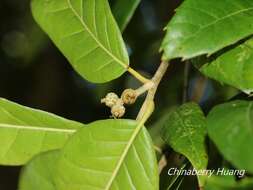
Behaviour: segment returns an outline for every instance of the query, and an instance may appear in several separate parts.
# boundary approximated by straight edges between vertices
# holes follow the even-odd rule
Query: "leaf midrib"
[[[65,133],[72,134],[76,132],[76,130],[74,129],[60,129],[56,128],[42,127],[32,126],[18,125],[2,124],[0,124],[0,129],[4,128],[11,129],[18,129],[16,130],[21,129],[26,130],[39,131],[52,132],[61,133]]]
[[[80,21],[84,28],[95,41],[99,46],[102,49],[113,59],[118,63],[124,68],[126,69],[128,66],[128,64],[123,62],[115,56],[105,47],[104,46],[91,31],[87,25],[85,23],[80,16],[73,7],[70,1],[71,0],[67,0],[68,5],[70,9],[78,19]]]
[[[143,124],[142,123],[138,123],[137,127],[134,129],[133,133],[126,146],[124,149],[124,150],[114,170],[113,171],[113,172],[104,190],[110,190],[111,186],[112,186],[113,182],[117,176],[118,173],[128,153],[130,149],[136,138],[143,126]]]

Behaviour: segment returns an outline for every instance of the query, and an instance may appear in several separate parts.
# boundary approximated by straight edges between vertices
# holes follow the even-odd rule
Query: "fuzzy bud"
[[[135,103],[135,102],[137,98],[137,94],[135,90],[131,89],[128,89],[124,90],[121,96],[121,98],[124,104],[130,105]]]
[[[112,93],[108,93],[105,98],[104,97],[101,101],[101,103],[105,103],[105,105],[111,108],[115,105],[116,105],[118,100],[119,100],[119,96],[118,98],[117,94],[110,92]]]
[[[118,99],[118,100],[114,106],[112,106],[111,110],[112,116],[116,118],[120,118],[124,116],[125,112],[125,107],[123,105],[123,101],[120,99]]]

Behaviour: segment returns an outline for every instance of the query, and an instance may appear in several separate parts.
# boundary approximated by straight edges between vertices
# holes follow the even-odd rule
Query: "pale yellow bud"
[[[123,102],[120,98],[113,107],[112,105],[111,111],[112,115],[112,116],[116,118],[120,118],[124,116],[125,112],[125,107],[123,106]]]
[[[134,104],[137,98],[137,94],[135,90],[131,89],[128,89],[124,90],[121,96],[121,98],[124,104],[131,105],[129,104]]]
[[[117,94],[110,92],[112,93],[108,93],[105,98],[104,97],[101,101],[101,103],[105,103],[105,105],[109,107],[113,107],[115,104],[116,106],[116,104],[119,99],[119,96],[118,98]]]

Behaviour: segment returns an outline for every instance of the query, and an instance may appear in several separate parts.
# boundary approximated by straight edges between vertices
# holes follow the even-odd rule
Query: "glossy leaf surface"
[[[167,32],[161,48],[164,52],[163,59],[166,60],[174,58],[180,58],[189,59],[203,54],[207,54],[209,55],[225,47],[235,43],[253,33],[253,26],[252,22],[253,18],[253,1],[249,0],[224,0],[220,1],[212,0],[185,0],[180,7],[176,10],[176,14],[167,26]]]

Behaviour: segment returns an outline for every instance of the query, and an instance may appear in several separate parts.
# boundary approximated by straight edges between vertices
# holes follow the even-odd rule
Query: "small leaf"
[[[242,44],[231,50],[230,50],[219,56],[215,60],[205,63],[200,69],[200,71],[207,76],[223,83],[228,84],[237,88],[245,92],[249,92],[249,93],[253,91],[253,39],[250,39]]]
[[[243,101],[234,101],[228,103],[222,104],[217,106],[212,109],[207,118],[208,130],[208,134],[211,139],[215,144],[224,157],[229,161],[235,166],[240,169],[245,169],[252,173],[253,173],[253,154],[252,150],[253,144],[253,102]]]
[[[163,135],[163,139],[177,152],[182,154],[187,157],[192,164],[196,170],[206,169],[208,160],[205,148],[205,144],[206,126],[205,118],[203,113],[197,104],[193,103],[187,103],[177,109],[169,114],[163,125],[163,129],[162,133]],[[205,180],[203,176],[198,176],[200,186],[203,186]]]
[[[36,154],[50,150],[61,148],[72,134],[78,129],[83,126],[83,124],[65,119],[49,113],[37,110],[22,106],[4,99],[0,99],[0,165],[20,165],[24,164],[29,160]]]
[[[59,154],[59,150],[54,150],[56,151],[51,151],[44,153],[38,155],[29,162],[22,170],[21,175],[19,181],[19,190],[56,190],[53,179],[56,164]]]
[[[224,0],[220,1],[212,0],[185,0],[177,10],[176,14],[167,26],[167,33],[161,48],[164,52],[163,59],[168,60],[174,58],[180,58],[189,59],[200,55],[207,54],[209,55],[225,47],[235,43],[253,33],[253,26],[252,22],[253,16],[253,1],[245,0]]]
[[[100,83],[106,82],[115,79],[124,73],[127,69],[129,63],[129,59],[127,53],[120,31],[111,13],[107,0],[38,0],[32,0],[32,11],[35,19],[67,58],[78,73],[91,82]]]
[[[75,134],[68,142],[62,151],[60,157],[55,178],[56,186],[58,189],[65,190],[78,190],[82,189],[97,190],[128,190],[133,189],[158,190],[158,173],[156,157],[150,137],[145,128],[142,128],[139,133],[137,133],[140,126],[133,121],[129,120],[103,120],[92,123]]]
[[[233,177],[227,176],[213,176],[209,178],[208,177],[206,188],[205,186],[205,190],[252,190],[253,188],[253,180],[251,179],[244,179],[240,181],[236,182],[234,178],[233,180]]]
[[[142,0],[127,0],[129,1],[123,0],[117,0],[115,3],[115,4],[112,11],[118,24],[121,31],[125,31],[124,30],[131,19],[136,9],[141,1]]]

